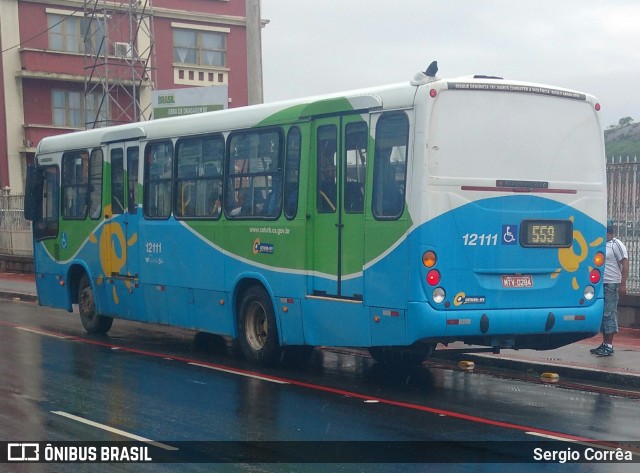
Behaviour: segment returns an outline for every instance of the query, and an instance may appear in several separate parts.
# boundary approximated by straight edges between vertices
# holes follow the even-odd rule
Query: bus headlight
[[[435,303],[439,304],[443,302],[446,296],[445,290],[439,287],[433,290],[432,297]]]
[[[592,300],[595,295],[595,290],[593,286],[587,286],[584,290],[584,298],[587,300]]]

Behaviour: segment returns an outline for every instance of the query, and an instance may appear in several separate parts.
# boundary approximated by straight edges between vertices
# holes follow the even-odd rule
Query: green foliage
[[[618,123],[620,127],[621,126],[625,126],[631,124],[634,120],[634,119],[628,116],[627,117],[621,118]]]
[[[640,123],[633,123],[632,117],[627,117],[619,119],[620,126],[610,128],[604,131],[606,157],[616,157],[620,156],[625,157],[629,156],[631,157],[638,156],[640,159]]]

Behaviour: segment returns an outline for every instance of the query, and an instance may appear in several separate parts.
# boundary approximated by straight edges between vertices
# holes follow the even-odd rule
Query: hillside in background
[[[605,130],[604,134],[605,142],[606,156],[611,157],[628,156],[632,157],[637,156],[640,160],[640,123],[634,123],[629,125]]]

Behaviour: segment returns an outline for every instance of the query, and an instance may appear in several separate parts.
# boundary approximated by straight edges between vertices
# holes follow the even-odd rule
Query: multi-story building
[[[260,50],[259,0],[0,0],[0,79],[0,185],[5,193],[22,194],[26,166],[32,161],[39,142],[43,137],[89,128],[128,122],[189,112],[241,106],[260,101],[262,96]]]

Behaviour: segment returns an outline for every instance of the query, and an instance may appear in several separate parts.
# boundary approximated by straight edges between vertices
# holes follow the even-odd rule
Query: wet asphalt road
[[[66,464],[0,465],[0,471],[317,471],[426,471],[426,466],[413,457],[409,465],[396,464],[407,448],[422,448],[438,462],[469,458],[486,463],[451,463],[429,466],[454,471],[493,471],[503,462],[522,462],[518,469],[556,468],[564,466],[530,461],[536,447],[570,449],[576,439],[583,445],[640,441],[640,401],[636,399],[583,389],[566,389],[560,386],[461,371],[447,366],[428,366],[402,370],[379,365],[361,353],[342,350],[317,350],[308,366],[258,369],[211,344],[196,347],[193,332],[116,320],[108,337],[90,337],[84,333],[78,315],[17,302],[0,301],[0,441],[95,441],[130,440],[134,435],[181,451],[182,459],[206,450],[209,460],[237,447],[248,463],[188,464],[110,465]],[[611,464],[573,464],[574,471],[611,471]],[[615,471],[636,471],[638,464],[615,464]],[[313,458],[314,463],[297,463],[298,457]],[[266,458],[286,463],[263,463]],[[561,442],[544,444],[551,437]]]

